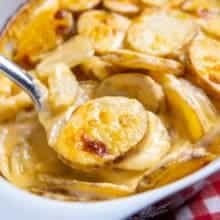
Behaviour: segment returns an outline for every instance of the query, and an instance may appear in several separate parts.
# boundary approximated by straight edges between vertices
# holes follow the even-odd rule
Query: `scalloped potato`
[[[157,188],[191,174],[217,158],[219,154],[219,128],[220,70],[220,34],[218,25],[220,4],[218,0],[153,0],[31,0],[26,3],[9,22],[0,36],[0,52],[29,72],[34,78],[42,93],[42,111],[37,112],[30,97],[10,80],[0,74],[0,172],[5,179],[20,188],[47,198],[68,201],[93,201],[114,199]]]

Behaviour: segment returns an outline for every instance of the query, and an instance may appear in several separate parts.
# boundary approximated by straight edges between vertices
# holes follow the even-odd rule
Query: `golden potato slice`
[[[173,112],[175,120],[174,122],[177,128],[182,128],[181,130],[186,132],[188,137],[194,142],[201,138],[214,124],[217,120],[217,116],[216,111],[213,105],[209,99],[203,91],[184,79],[178,79],[172,75],[166,75],[164,82],[164,88],[168,101],[169,108]]]
[[[189,52],[190,67],[195,76],[198,80],[197,81],[200,86],[208,93],[215,96],[215,98],[220,98],[220,71],[219,67],[220,63],[220,54],[217,52],[220,51],[220,43],[216,40],[210,38],[203,35],[198,35],[194,40],[190,47]]]
[[[123,154],[136,145],[143,137],[146,130],[147,122],[147,116],[144,107],[136,100],[123,97],[103,97],[105,98],[94,99],[82,105],[73,113],[71,118],[61,130],[56,143],[53,147],[64,159],[76,168],[83,166],[89,167],[102,166],[107,162],[115,159]]]
[[[48,187],[44,190],[47,192],[66,192],[66,195],[72,195],[77,197],[77,200],[84,201],[93,200],[110,199],[129,195],[135,191],[137,186],[139,182],[143,176],[143,172],[123,171],[124,170],[105,168],[107,169],[98,170],[95,172],[88,174],[81,173],[82,176],[91,176],[91,178],[86,181],[84,180],[69,178],[65,178],[61,176],[57,177],[45,175],[41,175],[40,178]]]
[[[131,14],[139,12],[141,6],[140,4],[140,0],[104,0],[103,3],[105,7],[113,11],[119,12],[120,13]]]
[[[60,0],[60,3],[61,7],[75,12],[80,11],[87,10],[92,8],[99,4],[102,1],[100,0]]]
[[[186,11],[192,12],[199,13],[202,11],[207,11],[205,10],[212,11],[219,11],[220,9],[220,4],[219,0],[185,0],[182,5],[182,9]]]
[[[46,184],[48,184],[48,186],[41,189],[42,187],[39,189],[34,189],[34,191],[33,192],[41,195],[47,197],[60,200],[75,201],[95,201],[112,199],[126,196],[131,195],[132,192],[126,187],[112,184],[110,183],[97,183],[75,180],[70,180],[61,178],[46,176],[41,176],[41,180]]]
[[[123,96],[133,98],[135,98],[141,102],[145,107],[145,108],[151,110],[149,111],[157,112],[163,103],[164,101],[164,94],[161,86],[148,76],[142,74],[134,73],[128,73],[126,74],[118,74],[108,78],[101,82],[101,83],[97,88],[95,94],[96,97],[109,96]]]
[[[163,58],[158,57],[141,53],[130,51],[132,50],[116,50],[108,53],[107,55],[103,56],[104,60],[117,66],[126,68],[130,69],[141,70],[141,69],[146,70],[161,72],[166,72],[164,73],[170,72],[178,75],[183,73],[183,65],[180,63],[174,60]]]
[[[172,10],[147,10],[130,25],[127,36],[127,41],[130,47],[138,51],[158,56],[177,56],[191,40],[196,34],[198,29],[197,25],[190,16],[180,11]]]
[[[63,40],[63,36],[73,28],[73,18],[70,12],[64,11],[59,11],[59,3],[57,0],[51,1],[47,0],[42,3],[32,14],[30,20],[25,26],[20,29],[18,29],[16,33],[14,33],[16,41],[16,47],[15,60],[24,66],[29,65],[30,62],[35,60],[36,57],[56,47]]]
[[[92,56],[83,62],[80,66],[83,72],[84,73],[91,78],[95,77],[96,79],[101,80],[105,79],[107,77],[115,72],[117,72],[117,68],[111,64],[101,59],[100,57],[96,56]]]
[[[66,42],[50,53],[38,64],[37,68],[36,68],[38,72],[45,72],[47,73],[52,71],[54,67],[57,63],[61,63],[65,64],[70,67],[74,67],[74,66],[78,65],[88,58],[93,55],[94,51],[94,50],[90,41],[88,38],[78,35]]]
[[[91,39],[94,44],[95,48],[97,52],[103,52],[108,51],[114,49],[120,48],[124,39],[125,34],[128,28],[130,22],[128,18],[122,16],[114,13],[107,12],[103,10],[93,10],[84,13],[81,15],[78,21],[78,33]]]
[[[156,166],[161,160],[168,152],[170,148],[170,138],[168,133],[165,127],[159,117],[150,112],[147,112],[148,116],[148,125],[147,130],[144,137],[141,142],[137,144],[137,146],[126,154],[119,162],[115,164],[115,166],[121,169],[132,170],[144,170],[149,169]]]
[[[161,167],[145,177],[140,183],[137,190],[141,192],[155,188],[157,188],[180,179],[191,174],[199,169],[200,169],[208,164],[216,158],[215,156],[204,151],[200,148],[201,149],[194,149],[191,153],[191,155],[188,155],[188,158],[175,160],[171,159],[167,160],[168,157],[164,159],[161,164],[163,164]],[[180,152],[179,156],[184,158],[184,157],[187,152]],[[188,154],[191,152],[188,149]]]
[[[77,96],[78,90],[78,83],[75,77],[71,71],[66,65],[62,64],[56,64],[55,68],[53,73],[49,75],[48,83],[49,87],[49,95],[48,99],[51,106],[55,111],[57,110],[61,110],[65,109],[70,106],[75,102]]]

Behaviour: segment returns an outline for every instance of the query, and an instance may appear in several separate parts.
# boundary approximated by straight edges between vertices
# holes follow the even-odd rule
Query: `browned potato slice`
[[[172,75],[165,75],[164,86],[165,93],[167,97],[170,110],[172,111],[175,117],[175,122],[176,127],[181,128],[186,132],[188,137],[194,142],[201,138],[214,124],[217,120],[217,116],[216,111],[209,99],[203,91],[184,79],[178,79]]]
[[[140,0],[104,0],[103,3],[105,7],[113,11],[117,11],[116,12],[128,14],[135,13],[139,12],[141,6],[140,4]]]
[[[61,7],[75,12],[77,11],[81,11],[90,9],[94,7],[100,3],[102,1],[100,0],[60,0]]]
[[[109,51],[110,50],[120,48],[124,39],[125,34],[128,28],[130,22],[129,19],[118,14],[107,12],[103,10],[93,10],[84,13],[81,15],[78,21],[78,33],[91,39],[95,47],[96,51],[101,52]]]
[[[74,103],[77,97],[78,89],[78,83],[75,77],[68,67],[69,66],[67,66],[63,64],[57,64],[55,67],[53,74],[49,75],[48,83],[49,87],[49,95],[48,99],[51,106],[55,111],[57,110],[61,110],[65,109],[70,106]]]
[[[190,66],[192,71],[195,75],[195,77],[200,86],[204,88],[205,91],[211,95],[213,95],[217,98],[219,99],[220,97],[220,71],[219,67],[220,63],[220,43],[216,40],[210,38],[203,35],[198,35],[194,40],[189,50],[189,52]]]
[[[207,11],[205,10],[212,11],[219,11],[220,9],[220,4],[219,0],[185,0],[182,5],[182,9],[191,12],[200,13],[202,11]]]
[[[55,49],[55,50],[51,52],[46,56],[44,58],[38,65],[37,67],[37,71],[40,72],[45,73],[52,72],[54,68],[54,65],[61,63],[65,64],[70,67],[73,67],[80,64],[85,60],[92,56],[94,52],[94,50],[90,41],[87,37],[82,37],[84,36],[77,35]]]
[[[135,98],[141,102],[146,108],[150,110],[150,111],[157,112],[163,103],[164,101],[164,94],[162,89],[160,85],[156,83],[153,79],[148,76],[141,74],[131,73],[127,73],[129,74],[118,74],[108,78],[101,82],[101,83],[97,88],[95,94],[96,97],[109,96],[124,96],[126,97]]]
[[[183,72],[183,68],[182,64],[176,61],[169,59],[162,58],[145,54],[131,51],[132,50],[116,50],[108,53],[107,55],[103,56],[103,59],[108,62],[118,66],[131,69],[136,69],[134,70],[140,69],[153,71],[162,72],[170,72],[176,74],[182,74]]]
[[[159,117],[150,112],[147,112],[148,116],[148,125],[147,130],[144,137],[140,143],[132,150],[127,153],[115,166],[121,168],[121,169],[136,170],[144,170],[149,169],[156,166],[161,160],[168,152],[170,149],[170,138],[165,126],[163,124]]]
[[[78,168],[82,166],[88,167],[103,166],[106,162],[111,161],[122,155],[137,144],[143,137],[145,133],[147,124],[147,116],[144,107],[136,100],[123,97],[103,97],[105,98],[94,99],[80,106],[72,115],[72,116],[65,126],[61,129],[57,141],[53,147],[70,165],[73,164],[73,167]]]
[[[158,56],[169,56],[174,57],[178,55],[197,33],[198,27],[197,25],[190,16],[180,11],[172,10],[146,10],[142,15],[133,22],[129,28],[127,36],[127,41],[130,47],[138,51]]]
[[[46,0],[35,10],[31,17],[29,22],[15,32],[13,37],[15,38],[16,42],[16,47],[15,60],[24,66],[30,62],[35,61],[36,57],[56,47],[63,40],[63,36],[73,28],[73,18],[70,12],[64,11],[59,11],[59,2],[56,0],[52,1]]]

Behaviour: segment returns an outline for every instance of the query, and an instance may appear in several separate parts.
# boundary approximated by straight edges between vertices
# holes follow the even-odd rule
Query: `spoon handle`
[[[10,61],[6,58],[0,55],[0,69],[2,74],[3,74],[15,83],[25,91],[32,99],[38,111],[42,109],[41,97],[41,93],[40,88],[36,85],[35,80],[34,78],[19,67],[17,65]]]

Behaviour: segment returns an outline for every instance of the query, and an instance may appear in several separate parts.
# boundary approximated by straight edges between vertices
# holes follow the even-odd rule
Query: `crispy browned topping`
[[[82,140],[85,152],[86,151],[92,153],[94,153],[101,157],[105,156],[107,153],[107,149],[106,145],[102,142],[98,140],[92,140],[91,138],[84,134],[83,136],[82,134]]]

